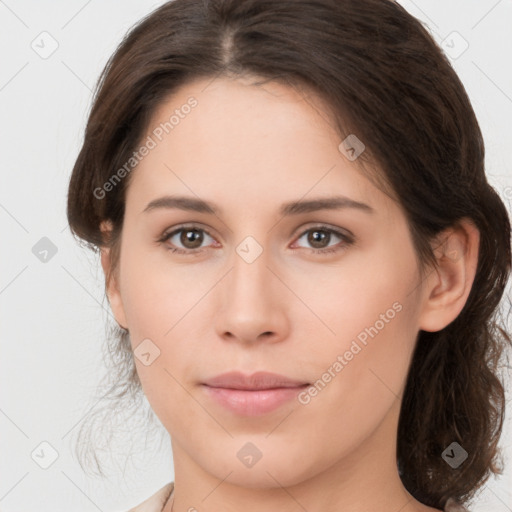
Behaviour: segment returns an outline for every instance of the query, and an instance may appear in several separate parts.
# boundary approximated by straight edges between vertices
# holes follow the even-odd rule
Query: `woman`
[[[504,390],[497,373],[501,354],[511,339],[496,319],[511,267],[509,216],[502,202],[485,177],[483,137],[466,92],[449,62],[422,25],[397,3],[385,0],[219,0],[215,1],[175,0],[158,8],[133,28],[109,61],[101,77],[69,187],[68,218],[73,234],[100,250],[109,302],[121,332],[115,353],[128,355],[126,389],[141,390],[171,438],[175,478],[135,510],[165,511],[272,510],[414,511],[461,510],[491,474],[500,472],[496,462],[504,412]]]

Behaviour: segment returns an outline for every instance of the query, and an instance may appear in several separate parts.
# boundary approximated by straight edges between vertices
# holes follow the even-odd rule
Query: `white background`
[[[80,147],[93,87],[102,69],[130,26],[161,3],[146,0],[115,2],[111,0],[26,1],[0,0],[0,37],[1,49],[0,86],[1,167],[0,212],[1,241],[0,266],[1,385],[0,390],[0,510],[4,512],[38,511],[123,511],[143,500],[173,478],[172,457],[168,441],[161,450],[135,457],[135,462],[105,480],[87,478],[71,454],[70,437],[91,407],[96,384],[102,373],[101,348],[104,342],[108,305],[104,296],[103,278],[97,257],[78,246],[67,228],[65,212],[68,179]],[[451,32],[456,31],[470,44],[467,50],[452,61],[471,99],[486,140],[486,166],[489,179],[510,207],[512,196],[512,139],[510,127],[512,112],[512,0],[414,0],[401,0],[403,7],[426,24],[437,42],[454,40],[454,51],[460,51],[462,40]],[[483,489],[473,510],[477,512],[512,512],[512,442],[510,411],[502,441],[507,469],[499,481],[490,480]],[[43,440],[53,445],[60,457],[47,469],[40,468],[30,456]],[[56,51],[45,60],[31,48],[31,44],[45,30],[59,43]],[[49,237],[58,251],[46,264],[35,257],[31,248],[43,237]],[[125,437],[119,445],[140,453],[145,450],[136,434]]]

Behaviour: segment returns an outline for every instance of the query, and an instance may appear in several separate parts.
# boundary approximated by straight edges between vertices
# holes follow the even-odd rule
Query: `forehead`
[[[259,207],[265,203],[293,200],[308,195],[327,196],[334,191],[356,200],[387,209],[386,198],[364,175],[354,161],[350,161],[339,148],[341,140],[328,113],[328,109],[320,99],[312,94],[277,82],[253,83],[255,79],[204,78],[187,83],[168,96],[155,110],[141,143],[151,141],[152,148],[136,167],[126,200],[152,200],[157,192],[186,193],[206,198],[215,197],[215,202],[237,203],[241,207]]]

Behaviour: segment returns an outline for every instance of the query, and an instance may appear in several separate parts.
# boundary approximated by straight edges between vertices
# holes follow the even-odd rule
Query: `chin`
[[[314,475],[315,471],[313,464],[301,453],[289,453],[284,449],[280,449],[276,446],[269,446],[263,447],[264,442],[255,442],[252,446],[250,439],[237,438],[230,441],[234,448],[225,450],[220,453],[211,452],[207,460],[203,459],[204,452],[200,453],[200,458],[196,460],[204,469],[218,479],[237,486],[256,489],[270,489],[298,485]],[[260,446],[259,455],[254,446]]]

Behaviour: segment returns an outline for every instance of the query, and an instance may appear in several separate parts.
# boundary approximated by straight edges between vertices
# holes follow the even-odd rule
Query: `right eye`
[[[158,242],[164,243],[168,241],[172,241],[172,247],[167,247],[172,253],[185,254],[196,254],[205,250],[205,248],[199,247],[204,240],[205,236],[212,238],[207,231],[194,225],[190,226],[182,226],[169,232],[164,233],[161,238],[158,239]],[[177,243],[182,244],[182,247],[176,247]],[[180,235],[173,241],[172,239],[176,237],[176,235]]]

